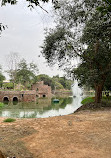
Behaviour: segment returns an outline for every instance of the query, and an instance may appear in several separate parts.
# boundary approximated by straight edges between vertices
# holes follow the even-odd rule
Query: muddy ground
[[[55,117],[34,119],[17,119],[16,122],[10,123],[3,123],[4,118],[0,118],[0,149],[6,157],[27,158],[111,158],[111,109],[101,111],[84,111],[76,113],[71,115]]]

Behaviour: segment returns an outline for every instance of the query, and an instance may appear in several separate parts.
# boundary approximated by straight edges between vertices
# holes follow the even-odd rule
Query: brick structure
[[[51,87],[47,85],[44,85],[44,82],[42,81],[38,82],[37,83],[32,85],[32,90],[35,90],[36,92],[36,96],[39,97],[51,97],[52,95],[51,91]]]
[[[16,101],[31,102],[35,102],[36,100],[36,91],[32,90],[30,91],[0,91],[0,102],[5,101]]]

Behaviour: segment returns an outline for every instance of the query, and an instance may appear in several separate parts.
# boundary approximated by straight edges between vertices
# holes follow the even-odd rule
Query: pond
[[[59,103],[54,103],[53,100],[54,98],[51,99],[43,98],[38,99],[36,103],[32,102],[30,103],[16,102],[10,103],[10,102],[5,104],[4,106],[0,108],[0,117],[6,117],[23,118],[43,118],[55,116],[66,115],[70,114],[77,110],[81,105],[81,100],[83,100],[79,97],[67,97],[65,98],[57,98],[59,99]]]

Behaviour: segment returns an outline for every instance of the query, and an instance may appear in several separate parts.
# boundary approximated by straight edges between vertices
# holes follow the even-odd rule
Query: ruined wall
[[[4,98],[8,98],[8,101],[13,101],[14,98],[17,98],[18,101],[22,101],[27,102],[36,101],[36,91],[0,91],[0,102],[4,101]]]
[[[23,96],[23,101],[25,102],[29,102],[34,101],[35,103],[36,99],[36,91],[34,90],[30,91],[24,91]]]
[[[43,81],[39,82],[35,83],[37,84],[32,85],[32,90],[35,90],[36,91],[36,95],[39,97],[51,97],[52,95],[51,91],[51,87],[47,85],[46,84],[45,86]]]

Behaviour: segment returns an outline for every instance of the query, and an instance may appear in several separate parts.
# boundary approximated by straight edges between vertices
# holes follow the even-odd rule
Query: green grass
[[[8,118],[3,121],[5,122],[13,122],[17,120],[12,118]]]
[[[80,102],[84,105],[85,104],[87,104],[93,102],[94,102],[94,98],[92,97],[88,97],[84,99]]]
[[[102,100],[107,100],[111,101],[111,96],[108,97],[104,96],[103,95]]]
[[[85,104],[91,103],[94,102],[94,97],[88,97],[84,99],[83,99],[81,103],[84,105]],[[109,102],[111,102],[111,96],[108,97],[108,98],[105,96],[103,96],[102,99],[102,101]]]
[[[0,102],[0,107],[3,107],[4,105],[4,103]]]

